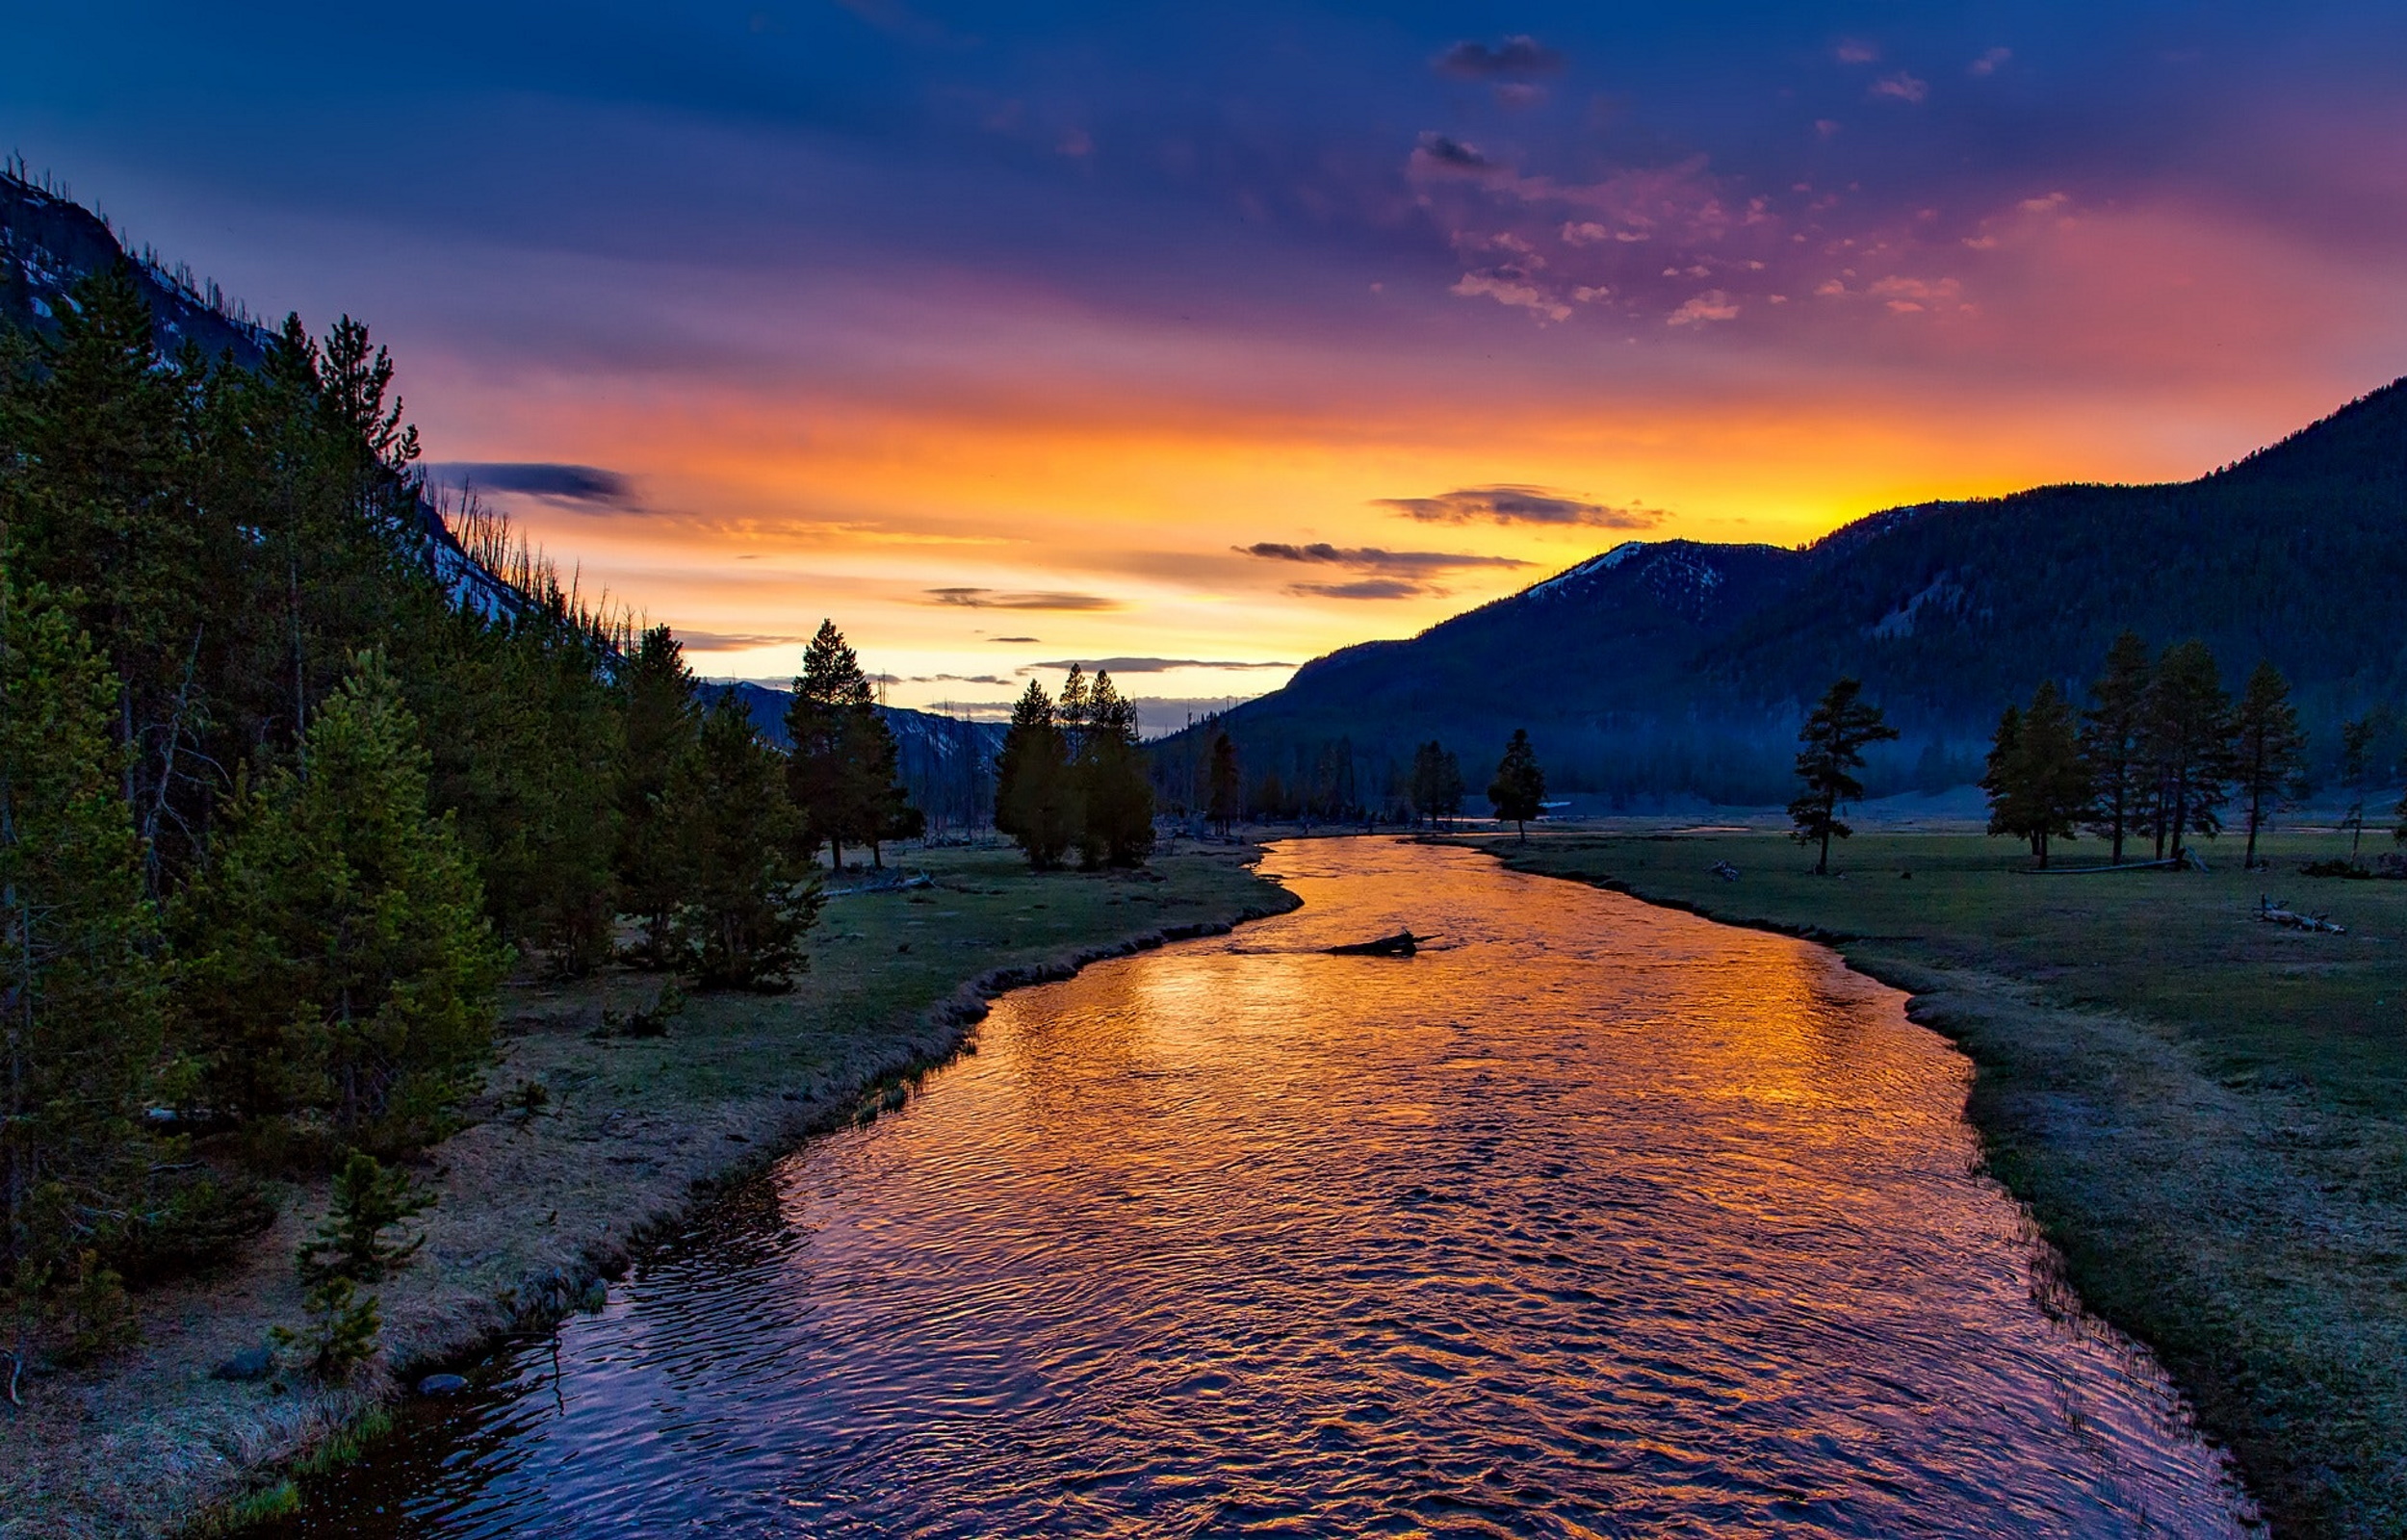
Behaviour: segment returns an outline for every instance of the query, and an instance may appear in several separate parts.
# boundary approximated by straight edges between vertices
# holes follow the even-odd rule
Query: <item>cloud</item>
[[[1341,548],[1326,543],[1299,544],[1261,542],[1236,549],[1243,554],[1287,562],[1334,565],[1368,573],[1386,573],[1418,578],[1441,572],[1478,568],[1518,568],[1531,563],[1517,558],[1470,553],[1412,552],[1392,552],[1378,548]]]
[[[1500,484],[1453,490],[1436,497],[1375,500],[1376,503],[1423,523],[1462,524],[1491,522],[1501,525],[1525,524],[1630,529],[1650,527],[1667,516],[1663,510],[1633,506],[1619,507],[1579,500],[1555,491],[1527,485]]]
[[[425,467],[431,480],[453,487],[473,487],[481,492],[514,493],[570,501],[625,504],[634,494],[631,478],[608,469],[574,464],[543,462],[441,462]]]
[[[1676,326],[1731,321],[1739,315],[1741,307],[1723,291],[1718,289],[1705,292],[1687,300],[1667,318],[1667,325]]]
[[[1833,57],[1841,63],[1850,64],[1864,64],[1876,61],[1880,57],[1878,47],[1872,42],[1860,39],[1843,39],[1833,47]]]
[[[1287,592],[1301,596],[1352,600],[1389,600],[1415,597],[1431,591],[1418,583],[1400,578],[1371,578],[1349,582],[1333,584],[1291,584]]]
[[[1572,310],[1551,293],[1520,276],[1498,271],[1464,273],[1451,288],[1450,293],[1466,297],[1485,295],[1510,307],[1525,309],[1542,321],[1558,322],[1568,319]]]
[[[1969,73],[1977,77],[1991,76],[2011,60],[2013,56],[2010,48],[2001,46],[1988,49],[1967,66]]]
[[[686,649],[702,652],[725,652],[806,642],[809,637],[786,634],[738,632],[720,632],[696,629],[675,629],[675,636]]]
[[[1094,595],[1067,592],[1008,592],[980,587],[947,587],[925,590],[931,603],[963,607],[1018,610],[1080,611],[1114,610],[1125,606],[1118,601]]]
[[[996,636],[988,639],[993,642],[1002,644],[1036,644],[1041,642],[1041,638],[1030,636]]]
[[[1514,79],[1555,74],[1563,68],[1564,59],[1560,53],[1541,44],[1526,34],[1507,37],[1500,45],[1492,49],[1481,42],[1467,40],[1457,42],[1433,62],[1433,67],[1439,73],[1462,79],[1480,80]]]
[[[1435,131],[1421,133],[1411,158],[1409,168],[1412,173],[1481,177],[1502,169],[1475,146]]]
[[[1252,661],[1125,656],[1085,659],[1067,659],[1033,663],[1022,668],[1067,669],[1075,666],[1091,671],[1128,674],[1159,673],[1187,668],[1252,670],[1281,669],[1296,666],[1285,661]]]
[[[1869,94],[1875,97],[1884,97],[1911,103],[1921,103],[1928,94],[1928,83],[1908,73],[1901,72],[1876,82],[1870,89]]]

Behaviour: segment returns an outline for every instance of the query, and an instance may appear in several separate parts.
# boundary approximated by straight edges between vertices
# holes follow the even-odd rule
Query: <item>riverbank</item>
[[[2278,1534],[2366,1536],[2407,1533],[2407,884],[2299,878],[2298,861],[2333,854],[2331,836],[2278,836],[2269,849],[2277,873],[2240,873],[2231,840],[2208,849],[2212,874],[2031,875],[2009,842],[1939,833],[1862,835],[1833,851],[1840,877],[1813,878],[1796,845],[1766,833],[1655,834],[1568,830],[1464,839],[1516,869],[1585,882],[1730,923],[1800,935],[1832,945],[1857,969],[1913,994],[1911,1016],[1955,1040],[1978,1066],[1968,1110],[1995,1173],[2030,1206],[2089,1308],[2150,1346],[2241,1467]],[[2254,921],[2265,894],[2332,914],[2347,935],[2306,933]],[[2095,854],[2085,841],[2058,857],[2067,866]]]
[[[918,1071],[953,1054],[995,993],[1071,973],[1085,963],[1293,908],[1293,896],[1252,871],[1257,848],[1185,846],[1137,875],[1030,873],[1010,850],[937,850],[905,857],[932,885],[832,896],[809,943],[813,965],[786,996],[694,995],[658,1036],[630,1036],[626,1021],[659,1002],[662,980],[614,969],[578,984],[514,983],[504,997],[502,1054],[468,1127],[435,1149],[424,1177],[439,1194],[416,1262],[379,1290],[385,1321],[381,1354],[346,1389],[320,1390],[291,1372],[258,1383],[214,1379],[211,1371],[302,1318],[294,1249],[324,1210],[324,1188],[298,1195],[241,1266],[141,1295],[144,1343],[93,1374],[61,1374],[30,1385],[22,1411],[0,1410],[0,1537],[165,1534],[207,1526],[275,1484],[277,1474],[431,1367],[459,1357],[505,1333],[556,1321],[699,1197],[762,1168],[812,1133],[900,1101]]]

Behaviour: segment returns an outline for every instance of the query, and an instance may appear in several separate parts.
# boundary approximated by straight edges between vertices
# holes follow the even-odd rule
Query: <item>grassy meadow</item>
[[[2035,874],[2019,845],[1972,834],[1871,832],[1833,848],[1833,877],[1811,876],[1810,858],[1778,833],[1566,829],[1471,839],[1515,868],[1609,886],[1727,921],[1805,935],[1838,947],[1855,966],[1914,994],[1911,1014],[1955,1040],[1978,1065],[1969,1110],[1995,1173],[2030,1205],[2086,1305],[2153,1347],[2214,1435],[2229,1445],[2280,1534],[2407,1534],[2407,882],[2305,879],[2300,862],[2345,851],[2331,834],[2276,834],[2269,871],[2241,872],[2236,840],[2202,844],[2212,873]],[[2347,935],[2302,933],[2254,919],[2261,894],[2337,920]],[[2058,867],[2102,861],[2103,849],[2085,840],[2058,852]],[[1739,868],[1736,882],[1713,874],[1717,860]]]

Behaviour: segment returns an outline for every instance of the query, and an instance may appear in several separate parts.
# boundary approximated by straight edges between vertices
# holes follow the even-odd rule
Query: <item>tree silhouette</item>
[[[2307,743],[2285,680],[2269,661],[2261,661],[2247,681],[2235,717],[2233,766],[2239,792],[2246,806],[2247,836],[2243,869],[2255,869],[2258,834],[2283,804],[2297,789]]]
[[[2144,641],[2127,629],[2111,644],[2103,674],[2091,686],[2091,706],[2082,714],[2081,746],[2094,798],[2088,828],[2109,840],[2110,863],[2121,864],[2126,839],[2136,818],[2145,789],[2143,748],[2146,706],[2153,675],[2152,661]]]
[[[1515,821],[1519,842],[1526,843],[1526,821],[1540,815],[1545,785],[1543,773],[1525,731],[1516,728],[1487,791],[1497,819]]]
[[[2082,757],[2071,709],[2053,681],[2042,681],[2027,712],[2009,705],[2003,715],[1981,784],[1991,797],[1990,834],[2013,834],[2028,839],[2039,868],[2047,867],[2053,839],[2074,837],[2081,819],[2088,812],[2093,799],[2088,768]]]
[[[2160,859],[2184,860],[2186,834],[2193,831],[2210,838],[2220,831],[2219,809],[2227,799],[2233,769],[2234,727],[2229,697],[2222,687],[2213,655],[2203,642],[2193,639],[2170,647],[2160,660],[2145,706],[2143,747],[2155,778],[2157,808],[2153,820],[2160,843]]]
[[[1819,846],[1815,874],[1827,875],[1830,840],[1851,837],[1853,830],[1837,816],[1842,804],[1860,798],[1864,789],[1851,772],[1864,765],[1863,750],[1872,743],[1899,738],[1899,731],[1887,725],[1879,708],[1861,700],[1861,681],[1851,677],[1837,680],[1813,708],[1799,733],[1800,750],[1796,759],[1796,771],[1805,789],[1787,808],[1795,826],[1792,837],[1801,844]]]

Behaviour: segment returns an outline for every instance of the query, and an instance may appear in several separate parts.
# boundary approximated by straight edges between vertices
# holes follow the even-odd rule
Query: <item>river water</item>
[[[809,1145],[640,1265],[602,1310],[500,1358],[490,1389],[415,1407],[363,1466],[309,1489],[301,1533],[460,1535],[711,1534],[2210,1535],[2246,1532],[2245,1505],[2145,1354],[2063,1304],[2013,1202],[1977,1171],[1963,1059],[1902,1015],[1902,999],[1814,947],[1503,869],[1473,852],[1353,838],[1282,845],[1270,860],[1307,907],[1229,937],[1147,953],[998,1001],[975,1054],[933,1076],[905,1111]],[[1317,949],[1407,927],[1441,941],[1411,961],[1323,956]]]

